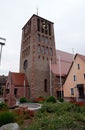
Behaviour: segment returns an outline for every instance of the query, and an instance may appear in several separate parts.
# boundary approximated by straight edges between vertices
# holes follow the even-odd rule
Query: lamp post
[[[0,52],[0,63],[1,65],[1,60],[2,48],[5,44],[6,40],[5,38],[0,37],[0,43],[1,47]]]
[[[59,76],[60,74],[59,78],[60,76],[60,81],[61,93],[61,99],[63,96],[62,88],[62,84],[61,71],[61,66],[60,55],[58,55],[59,65]]]

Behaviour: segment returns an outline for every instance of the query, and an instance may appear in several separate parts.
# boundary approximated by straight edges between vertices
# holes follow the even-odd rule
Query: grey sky
[[[85,0],[0,0],[0,37],[5,37],[6,39],[6,45],[3,47],[1,64],[0,67],[0,76],[1,74],[8,75],[9,70],[10,71],[17,72],[19,71],[19,64],[20,52],[21,38],[22,28],[32,15],[37,13],[37,7],[39,11],[38,12],[39,16],[43,17],[53,22],[54,22],[55,39],[56,45],[56,49],[58,49],[72,53],[72,48],[74,48],[74,52],[77,53],[84,54],[85,56],[85,51],[84,47],[85,43]]]

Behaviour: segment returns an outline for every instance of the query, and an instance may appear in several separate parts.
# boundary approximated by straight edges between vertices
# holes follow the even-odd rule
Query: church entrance
[[[64,96],[63,91],[56,91],[57,95],[57,99],[63,98],[63,94]]]

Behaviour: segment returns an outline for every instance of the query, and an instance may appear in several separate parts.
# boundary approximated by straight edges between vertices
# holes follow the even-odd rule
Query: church
[[[52,72],[52,66],[53,64],[56,65],[56,71],[59,70],[59,67],[57,67],[57,58],[55,44],[54,26],[54,23],[50,21],[38,16],[39,15],[33,15],[29,20],[24,26],[22,29],[22,40],[21,45],[20,62],[20,73],[25,73],[26,76],[28,80],[29,84],[29,98],[30,96],[33,98],[39,96],[43,96],[48,97],[46,96],[52,95],[56,96],[56,87],[57,86],[53,85],[53,76],[51,70]],[[72,55],[69,54],[71,58],[70,57],[70,62],[72,62]],[[65,57],[66,59],[68,58],[66,57]]]
[[[6,84],[6,88],[7,92],[5,93],[5,97],[6,95],[6,93],[10,93],[16,97],[17,98],[23,97],[24,96],[28,98],[29,99],[35,98],[40,96],[47,97],[51,95],[55,96],[57,98],[55,99],[62,97],[63,95],[63,85],[65,81],[67,74],[72,62],[72,54],[58,50],[56,50],[55,43],[54,24],[54,23],[37,15],[33,14],[32,16],[24,26],[23,25],[22,32],[21,44],[20,57],[20,68],[19,73],[11,72],[9,72],[8,79]]]

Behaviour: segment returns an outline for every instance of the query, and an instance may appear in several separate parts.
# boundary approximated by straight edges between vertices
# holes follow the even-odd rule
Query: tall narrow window
[[[53,55],[53,51],[51,47],[50,49],[50,55],[52,56]]]
[[[51,44],[52,40],[51,42],[51,38],[49,38],[49,44]]]
[[[51,24],[49,22],[49,35],[51,35]]]
[[[48,54],[48,47],[46,47],[46,54]]]
[[[45,43],[48,44],[48,37],[45,38]]]
[[[16,87],[14,90],[14,95],[17,96],[18,89]]]
[[[45,38],[44,40],[44,35],[42,35],[42,41],[44,44]]]
[[[78,64],[78,69],[80,69],[80,64]]]
[[[40,34],[38,34],[38,42],[40,42]]]
[[[37,28],[40,33],[40,19],[37,19]]]
[[[43,45],[41,48],[42,52],[43,55],[45,53],[45,49]]]
[[[47,92],[47,79],[45,79],[44,82],[44,91]]]
[[[71,95],[74,95],[74,88],[71,88]]]
[[[41,48],[39,44],[38,46],[38,53],[42,52],[41,51]]]
[[[73,80],[76,81],[76,75],[73,75]]]
[[[84,80],[85,78],[85,72],[84,74]]]

